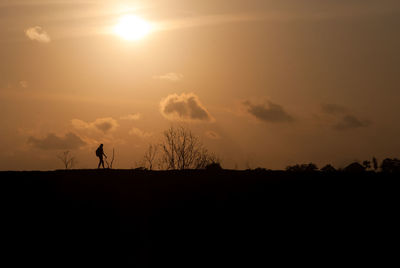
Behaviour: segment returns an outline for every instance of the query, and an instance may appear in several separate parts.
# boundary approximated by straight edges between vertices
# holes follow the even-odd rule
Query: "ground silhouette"
[[[397,223],[398,178],[396,174],[368,172],[358,174],[342,172],[295,172],[273,171],[262,169],[243,171],[222,170],[218,167],[212,167],[208,170],[159,171],[133,170],[73,170],[42,172],[1,172],[2,222],[3,235],[10,235],[10,241],[24,241],[33,234],[37,235],[36,241],[42,241],[47,236],[56,240],[48,244],[46,254],[34,254],[29,258],[15,258],[14,262],[61,264],[97,264],[116,265],[129,264],[139,267],[159,267],[167,265],[193,267],[240,265],[244,267],[264,266],[278,260],[283,265],[293,261],[297,263],[319,263],[319,258],[323,258],[330,263],[341,263],[350,251],[353,258],[361,258],[357,253],[360,249],[364,254],[385,246],[385,238],[390,237]],[[67,250],[58,250],[68,236],[78,237]],[[94,236],[86,244],[79,241],[88,236]],[[113,237],[114,242],[107,242],[109,237]],[[87,253],[92,249],[96,249],[94,254]]]

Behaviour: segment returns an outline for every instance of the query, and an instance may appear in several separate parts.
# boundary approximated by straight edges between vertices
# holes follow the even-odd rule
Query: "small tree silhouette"
[[[106,160],[107,168],[110,169],[114,168],[113,167],[113,165],[115,157],[115,152],[114,147],[112,151],[112,155],[110,161],[110,163],[106,157]]]
[[[154,144],[149,144],[148,148],[144,155],[143,159],[143,163],[146,169],[152,170],[155,162],[159,146],[160,145]]]
[[[63,164],[65,168],[66,169],[70,169],[74,166],[76,162],[76,158],[74,157],[70,154],[70,151],[64,151],[64,152],[58,155],[57,157]]]
[[[168,169],[178,169],[182,170],[187,169],[201,169],[205,168],[209,164],[220,160],[213,154],[209,153],[207,149],[203,145],[199,138],[193,134],[190,130],[182,126],[179,127],[171,127],[164,132],[164,140],[160,146],[162,150],[161,155],[161,164]]]

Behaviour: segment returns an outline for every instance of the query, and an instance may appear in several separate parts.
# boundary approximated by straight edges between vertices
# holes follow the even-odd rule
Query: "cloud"
[[[52,133],[49,133],[46,137],[42,138],[36,138],[32,136],[28,138],[28,143],[37,148],[45,150],[58,150],[77,149],[87,144],[80,137],[75,134],[71,132],[70,132],[63,136],[58,136]]]
[[[19,85],[23,88],[28,88],[28,86],[29,86],[27,81],[21,80],[23,81],[19,81]]]
[[[339,130],[346,130],[359,128],[363,127],[367,127],[371,124],[370,123],[369,121],[361,120],[356,117],[352,115],[346,115],[342,117],[341,121],[339,121],[335,126],[334,124],[334,129]]]
[[[161,101],[160,106],[162,115],[166,118],[170,120],[196,121],[206,121],[210,122],[215,120],[213,118],[207,110],[201,103],[199,99],[195,94],[191,93],[187,94],[184,93],[180,95],[174,94],[170,95]]]
[[[121,120],[126,120],[135,121],[140,119],[141,118],[141,114],[137,113],[135,114],[131,114],[124,116],[120,117]]]
[[[322,111],[327,114],[333,114],[331,115],[338,114],[342,114],[347,112],[349,110],[345,107],[337,104],[322,104],[321,107]]]
[[[129,131],[129,135],[132,135],[137,136],[143,138],[147,138],[153,136],[153,134],[149,132],[145,132],[137,128],[133,128]]]
[[[72,125],[77,129],[93,129],[101,131],[105,134],[109,132],[115,131],[118,127],[119,126],[116,120],[110,117],[105,117],[107,118],[100,118],[96,119],[94,122],[86,122],[82,120],[78,119],[75,119],[71,120]]]
[[[364,127],[368,127],[370,124],[370,122],[366,120],[362,120],[355,116],[350,113],[349,114],[349,109],[343,106],[336,104],[322,104],[321,107],[322,111],[326,114],[333,116],[333,117],[337,122],[337,123],[333,125],[333,128],[337,130],[346,130],[359,128]]]
[[[213,131],[206,131],[206,133],[205,133],[208,138],[213,139],[220,139],[220,135]]]
[[[183,79],[183,74],[177,73],[170,72],[172,73],[163,74],[165,75],[156,76],[152,77],[155,79],[166,80],[173,82],[177,82]]]
[[[26,36],[31,40],[37,41],[43,43],[48,43],[51,41],[50,36],[47,34],[48,33],[41,28],[43,27],[37,26],[29,28],[25,31]]]
[[[109,118],[105,118],[101,119],[97,119],[94,123],[94,126],[98,129],[104,132],[105,133],[115,130],[118,126],[118,124],[115,119]]]
[[[244,103],[242,104],[246,106],[246,111],[261,121],[275,123],[290,122],[294,121],[293,117],[287,113],[281,105],[276,104],[269,101],[265,104],[254,104],[249,101],[242,102]]]

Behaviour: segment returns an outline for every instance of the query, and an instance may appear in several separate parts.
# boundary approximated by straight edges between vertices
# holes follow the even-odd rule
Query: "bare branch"
[[[160,147],[156,144],[149,144],[149,146],[147,150],[144,155],[143,159],[144,165],[147,169],[152,170],[155,163],[156,155],[157,157],[158,147]]]
[[[71,151],[64,151],[64,152],[57,156],[57,157],[63,164],[66,170],[67,169],[71,169],[76,163],[76,158],[71,155],[70,152]]]
[[[115,152],[114,147],[112,151],[112,156],[110,161],[109,163],[107,157],[106,160],[107,168],[112,169],[113,167],[114,160],[115,156]]]
[[[162,149],[162,161],[167,167],[167,169],[178,169],[182,170],[187,169],[193,169],[204,168],[215,160],[216,162],[217,158],[213,154],[209,154],[207,148],[206,150],[198,137],[193,134],[190,130],[182,126],[175,128],[171,127],[164,132],[164,141],[161,145]]]

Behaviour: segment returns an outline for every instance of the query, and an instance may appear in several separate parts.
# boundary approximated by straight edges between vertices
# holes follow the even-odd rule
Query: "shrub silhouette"
[[[365,167],[359,163],[358,162],[354,162],[352,163],[346,167],[344,169],[345,173],[346,172],[356,173],[365,172]]]
[[[297,164],[293,166],[288,166],[286,169],[286,171],[291,172],[312,172],[318,170],[318,168],[314,163],[310,163],[308,164],[300,164],[302,165]]]
[[[259,172],[264,172],[268,171],[268,169],[260,167],[258,167],[254,169],[254,171]]]
[[[207,170],[213,171],[222,170],[222,168],[220,164],[221,163],[215,162],[209,164],[204,168]]]
[[[322,168],[321,167],[321,171],[326,172],[335,172],[337,171],[332,165],[328,164]]]
[[[387,158],[385,159],[384,159],[381,165],[381,168],[382,172],[389,173],[400,173],[400,160],[396,158],[393,159]]]

